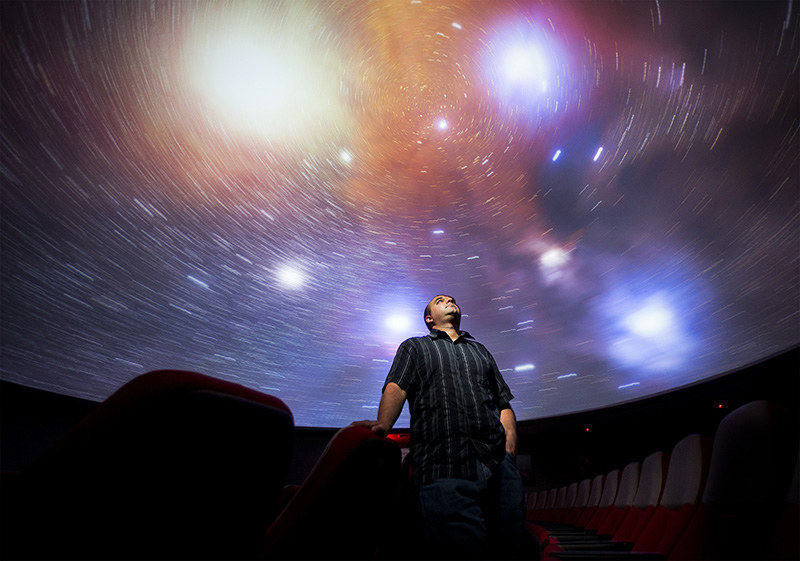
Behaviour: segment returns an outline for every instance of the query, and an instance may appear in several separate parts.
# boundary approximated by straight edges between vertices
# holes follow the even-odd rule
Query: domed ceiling
[[[464,2],[339,0],[328,2],[3,2],[2,97],[2,379],[97,401],[141,373],[164,367],[199,371],[276,395],[291,405],[297,425],[336,426],[375,416],[381,388],[399,342],[426,333],[422,309],[437,292],[455,296],[465,314],[461,325],[492,351],[516,399],[511,403],[521,421],[606,406],[700,381],[798,344],[800,330],[798,266],[798,76],[800,28],[792,2]],[[397,426],[408,426],[407,409]]]

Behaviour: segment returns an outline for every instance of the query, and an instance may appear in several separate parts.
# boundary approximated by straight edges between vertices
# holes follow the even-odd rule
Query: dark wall
[[[565,484],[624,466],[627,462],[640,460],[655,450],[669,451],[681,438],[692,433],[704,433],[711,436],[722,417],[737,407],[753,400],[767,399],[781,403],[792,409],[797,418],[800,349],[796,348],[759,363],[700,384],[628,404],[588,412],[519,423],[519,453],[531,455],[532,466],[526,482],[535,490]],[[97,403],[0,381],[0,469],[17,471],[42,452],[95,407]],[[334,433],[335,429],[297,428],[295,435],[294,452],[287,483],[301,483],[310,471]]]
[[[70,428],[86,416],[98,404],[95,402],[40,390],[0,380],[0,470],[19,470],[50,446]]]
[[[755,364],[696,385],[631,403],[593,411],[520,423],[519,451],[532,457],[532,473],[527,482],[532,489],[546,489],[566,484],[622,467],[632,461],[640,461],[654,451],[669,452],[680,439],[692,433],[704,434],[712,437],[721,419],[733,410],[749,402],[764,399],[783,404],[792,411],[799,427],[798,405],[800,372],[800,349],[796,348]]]

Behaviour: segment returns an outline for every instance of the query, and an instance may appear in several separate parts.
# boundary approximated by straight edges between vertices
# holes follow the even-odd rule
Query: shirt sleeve
[[[382,389],[382,393],[391,381],[396,384],[403,390],[408,393],[412,392],[416,384],[417,368],[414,349],[407,340],[402,343],[398,349],[392,365]]]
[[[495,403],[499,410],[510,408],[510,402],[514,397],[502,376],[492,354],[487,352],[490,359],[496,392],[495,397]]]

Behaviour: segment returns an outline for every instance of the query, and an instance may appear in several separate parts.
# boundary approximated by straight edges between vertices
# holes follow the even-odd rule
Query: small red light
[[[724,406],[722,404],[718,404],[718,408],[720,409]]]
[[[585,432],[590,432],[590,428],[588,427],[586,427],[585,430]]]

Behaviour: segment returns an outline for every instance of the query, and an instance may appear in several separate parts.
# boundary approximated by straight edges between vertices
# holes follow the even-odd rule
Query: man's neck
[[[451,324],[445,324],[440,326],[436,326],[435,328],[446,333],[451,339],[453,341],[457,340],[459,336],[458,327]]]

